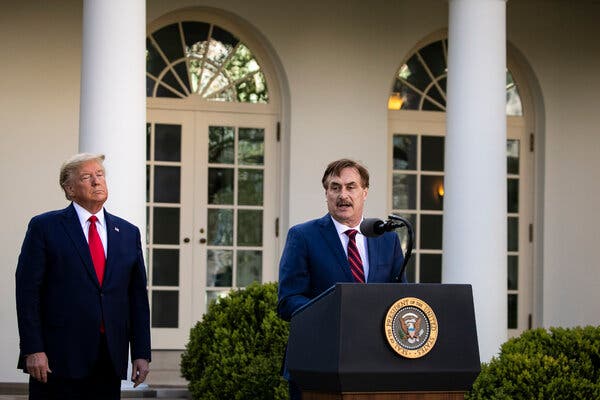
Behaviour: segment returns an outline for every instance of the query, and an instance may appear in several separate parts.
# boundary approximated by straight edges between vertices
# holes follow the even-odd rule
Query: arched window
[[[387,107],[392,110],[407,110],[446,111],[447,56],[447,38],[429,44],[416,51],[397,72],[391,96]],[[506,116],[523,116],[522,105],[518,89],[511,73],[507,68],[506,75]]]
[[[195,21],[182,21],[165,26],[150,34],[147,39],[146,59],[147,63],[147,97],[184,98],[195,94],[209,101],[217,101],[251,103],[269,103],[269,98],[266,80],[260,65],[248,47],[230,32],[214,24]]]

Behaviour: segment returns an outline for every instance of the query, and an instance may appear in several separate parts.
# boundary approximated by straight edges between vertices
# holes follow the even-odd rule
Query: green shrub
[[[189,380],[189,389],[194,399],[212,399],[216,400],[229,399],[288,399],[287,382],[281,376],[281,367],[289,330],[288,324],[276,315],[277,283],[266,284],[253,284],[245,289],[233,291],[227,296],[211,303],[202,321],[198,322],[190,331],[190,338],[181,360],[181,368],[182,376]]]
[[[511,339],[502,345],[499,356],[492,359],[489,364],[483,363],[481,373],[475,382],[472,391],[464,398],[471,399],[511,400],[516,399],[551,399],[555,400],[566,399],[600,399],[600,327],[587,327],[581,328],[552,328],[548,331],[541,329],[527,331],[517,338]]]

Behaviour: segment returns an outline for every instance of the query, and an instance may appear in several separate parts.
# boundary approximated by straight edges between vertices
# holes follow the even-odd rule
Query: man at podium
[[[338,282],[375,283],[395,282],[403,264],[403,254],[397,234],[393,231],[374,238],[367,238],[360,231],[360,225],[363,219],[363,210],[369,187],[369,174],[367,169],[358,162],[348,159],[340,159],[330,163],[324,172],[322,179],[328,211],[325,216],[294,226],[289,230],[279,267],[278,314],[283,320],[290,321],[294,312],[314,298]],[[292,400],[300,398],[300,390],[290,379],[286,370],[283,375],[290,383],[290,396]]]

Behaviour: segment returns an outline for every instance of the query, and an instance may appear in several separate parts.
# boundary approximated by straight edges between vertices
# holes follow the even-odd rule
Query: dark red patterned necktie
[[[103,245],[97,230],[96,223],[99,219],[93,215],[87,220],[90,222],[88,234],[88,242],[92,259],[96,273],[100,286],[102,286],[105,269],[105,265],[106,261],[104,249]]]
[[[357,282],[361,283],[365,283],[365,279],[362,261],[357,247],[355,238],[358,231],[354,229],[350,229],[344,232],[349,238],[347,250],[348,254],[348,259],[350,266],[351,271],[354,278]]]

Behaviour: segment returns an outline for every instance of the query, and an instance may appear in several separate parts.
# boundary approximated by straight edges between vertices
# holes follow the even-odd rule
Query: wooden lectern
[[[297,311],[292,318],[287,353],[288,368],[292,377],[301,389],[305,400],[462,400],[480,371],[480,364],[471,285],[421,284],[367,284],[339,283]]]

